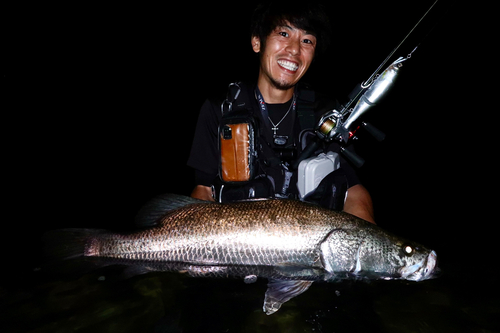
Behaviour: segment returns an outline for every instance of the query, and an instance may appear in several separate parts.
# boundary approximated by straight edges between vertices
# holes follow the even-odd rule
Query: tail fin
[[[94,229],[63,229],[46,232],[42,237],[43,247],[43,253],[38,271],[41,271],[43,275],[52,278],[70,278],[68,279],[78,278],[99,268],[107,266],[107,263],[96,257],[86,257],[84,254],[87,245],[94,237],[108,233],[107,231]]]
[[[93,229],[61,229],[47,232],[43,235],[42,239],[44,247],[44,257],[46,261],[51,262],[77,258],[84,256],[86,246],[93,237],[107,233],[105,230]]]

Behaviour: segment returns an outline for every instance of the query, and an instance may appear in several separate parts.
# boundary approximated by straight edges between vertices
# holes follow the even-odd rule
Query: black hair
[[[329,19],[324,8],[320,3],[310,0],[297,1],[275,2],[273,1],[260,4],[255,10],[252,18],[251,29],[251,37],[258,36],[264,49],[267,37],[279,26],[284,26],[287,21],[296,28],[310,32],[314,34],[317,40],[317,44],[315,52],[315,56],[323,54],[330,44],[331,28]]]

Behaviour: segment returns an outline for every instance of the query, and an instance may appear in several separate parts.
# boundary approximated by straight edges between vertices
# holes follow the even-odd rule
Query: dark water
[[[5,332],[240,332],[500,332],[500,293],[496,279],[486,276],[476,277],[466,274],[462,268],[455,271],[445,271],[439,278],[418,283],[403,281],[381,281],[371,282],[347,281],[340,283],[315,283],[308,291],[284,304],[278,312],[267,317],[261,310],[267,281],[259,280],[253,284],[245,284],[242,280],[230,279],[190,278],[180,273],[151,273],[123,280],[119,268],[108,267],[82,275],[54,275],[39,271],[21,274],[13,274],[0,286],[0,331]]]
[[[165,7],[95,8],[73,8],[71,13],[49,8],[19,9],[8,23],[6,86],[14,106],[5,113],[16,117],[5,123],[14,132],[8,136],[4,177],[14,183],[14,190],[3,190],[16,204],[5,203],[7,213],[15,218],[2,218],[2,268],[0,290],[0,332],[438,332],[500,332],[500,282],[498,278],[497,219],[496,170],[486,170],[496,146],[488,147],[487,132],[468,123],[477,110],[463,106],[464,101],[486,96],[469,92],[471,85],[489,86],[478,82],[473,65],[479,64],[467,57],[466,48],[482,55],[483,51],[469,47],[463,37],[476,38],[464,22],[471,18],[452,11],[405,65],[402,77],[389,98],[366,118],[388,135],[381,145],[361,138],[366,147],[358,151],[368,161],[359,174],[374,199],[377,223],[383,228],[437,250],[443,274],[437,279],[414,284],[400,281],[315,283],[308,291],[284,304],[278,312],[268,317],[261,311],[267,281],[246,285],[240,280],[196,279],[173,273],[152,273],[120,281],[120,270],[108,268],[78,276],[37,270],[38,238],[45,230],[71,227],[110,228],[131,224],[136,210],[150,197],[165,192],[189,194],[194,174],[185,167],[199,109],[206,97],[224,92],[229,81],[255,79],[257,64],[246,33],[252,7],[205,4],[198,9],[187,2],[179,12]],[[312,67],[307,80],[322,92],[333,92],[340,99],[373,71],[432,3],[391,1],[363,8],[353,1],[350,11],[331,11],[335,19],[336,47]],[[424,32],[420,32],[405,53],[411,51]],[[170,18],[188,17],[188,24]],[[227,17],[220,15],[227,10],[234,11]],[[194,66],[201,61],[208,66]]]

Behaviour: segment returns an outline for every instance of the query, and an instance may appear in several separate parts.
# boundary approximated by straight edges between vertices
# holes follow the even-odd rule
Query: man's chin
[[[291,83],[287,81],[281,80],[276,80],[272,79],[271,82],[272,84],[276,89],[285,91],[290,89],[294,87],[296,83]]]

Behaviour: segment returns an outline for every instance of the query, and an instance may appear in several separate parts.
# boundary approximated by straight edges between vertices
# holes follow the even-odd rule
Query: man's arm
[[[195,131],[190,154],[187,163],[188,166],[194,169],[195,173],[195,182],[196,186],[191,193],[191,197],[203,200],[214,201],[212,197],[211,183],[217,175],[219,164],[219,157],[218,142],[219,138],[218,133],[218,128],[221,121],[221,114],[220,103],[216,103],[206,99],[200,111]]]
[[[370,195],[366,188],[360,184],[359,184],[349,188],[344,205],[344,211],[375,224],[372,200]],[[197,185],[191,193],[191,197],[202,200],[209,201],[214,201],[211,187],[201,185]]]
[[[197,185],[194,189],[191,194],[191,197],[202,200],[209,201],[215,201],[212,195],[212,188],[207,186],[199,185]]]
[[[366,188],[360,184],[357,184],[348,189],[347,196],[344,205],[344,211],[351,214],[370,222],[375,224],[372,200],[370,195]]]

